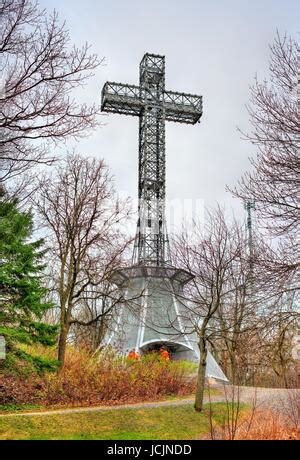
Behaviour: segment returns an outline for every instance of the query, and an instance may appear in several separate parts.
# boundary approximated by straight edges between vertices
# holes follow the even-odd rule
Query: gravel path
[[[265,388],[242,387],[238,388],[227,385],[225,389],[220,389],[220,395],[211,397],[211,402],[237,401],[238,399],[242,402],[250,404],[254,404],[257,408],[267,408],[284,413],[293,400],[295,408],[299,408],[300,400],[300,390],[273,389]],[[40,416],[73,414],[78,413],[125,409],[138,409],[153,408],[167,406],[178,406],[186,404],[192,404],[195,400],[191,398],[182,399],[158,402],[151,402],[132,404],[127,404],[115,406],[94,406],[74,408],[59,409],[55,409],[43,411],[28,412],[4,414],[0,414],[0,417],[9,417]],[[207,395],[204,399],[205,403],[209,401]]]
[[[230,401],[230,395],[233,393],[237,394],[240,390],[240,401],[254,405],[258,408],[269,409],[279,413],[286,414],[291,408],[300,410],[300,389],[263,388],[241,387],[238,389],[232,387],[228,387],[228,395]]]
[[[186,399],[163,401],[151,402],[139,403],[127,404],[112,406],[94,406],[73,408],[59,409],[55,409],[43,411],[2,414],[0,414],[0,418],[3,417],[26,416],[36,416],[53,415],[68,414],[90,412],[95,412],[111,410],[130,409],[135,409],[154,408],[164,406],[178,406],[186,404],[192,404],[195,400],[191,398],[186,398]],[[222,401],[222,396],[218,396],[218,397],[211,398],[213,402]],[[205,399],[206,403],[208,401],[206,397]]]

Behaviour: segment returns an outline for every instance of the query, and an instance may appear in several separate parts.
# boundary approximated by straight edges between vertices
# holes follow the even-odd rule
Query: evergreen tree
[[[30,212],[23,212],[19,210],[17,200],[10,200],[2,193],[0,200],[0,334],[5,337],[9,362],[19,359],[28,361],[38,368],[53,367],[53,363],[27,353],[18,344],[33,344],[38,343],[46,345],[51,345],[55,343],[57,328],[42,321],[43,315],[52,305],[43,300],[47,291],[42,285],[42,272],[44,268],[42,262],[45,252],[42,248],[43,244],[42,238],[33,242],[29,241],[33,231],[33,219]]]

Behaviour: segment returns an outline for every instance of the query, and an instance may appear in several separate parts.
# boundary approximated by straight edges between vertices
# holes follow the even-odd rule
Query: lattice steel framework
[[[140,64],[140,86],[110,82],[106,82],[102,90],[102,111],[139,117],[139,179],[138,183],[139,215],[133,260],[135,264],[151,266],[165,266],[171,264],[167,233],[165,223],[165,195],[166,191],[165,178],[165,121],[172,121],[182,123],[194,124],[200,120],[202,113],[202,97],[194,95],[165,90],[165,57],[146,53]]]
[[[249,260],[250,268],[252,271],[253,265],[253,253],[254,249],[253,244],[253,237],[252,216],[252,210],[255,210],[255,201],[253,200],[246,200],[244,203],[244,207],[246,211],[247,215],[247,220],[246,224],[247,230],[247,236],[248,242],[247,240],[249,255]]]

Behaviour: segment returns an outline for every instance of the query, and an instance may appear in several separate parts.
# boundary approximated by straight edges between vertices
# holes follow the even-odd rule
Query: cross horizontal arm
[[[136,116],[140,115],[143,104],[140,98],[140,87],[134,85],[124,84],[112,82],[106,82],[102,90],[101,109],[103,111],[121,114]]]
[[[164,94],[165,120],[170,121],[183,123],[194,124],[199,121],[202,115],[202,96],[193,95],[185,93],[176,92],[170,91],[165,91]]]
[[[155,99],[139,86],[112,82],[106,82],[102,90],[102,97],[101,110],[107,112],[136,116],[141,115],[142,110],[147,104],[152,105],[158,105],[165,110],[165,119],[169,121],[192,124],[194,124],[200,120],[202,113],[202,97],[200,96],[171,91],[164,91],[159,101]]]

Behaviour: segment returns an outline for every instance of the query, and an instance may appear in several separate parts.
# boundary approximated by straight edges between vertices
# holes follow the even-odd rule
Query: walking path
[[[286,415],[291,410],[297,410],[300,406],[300,389],[266,388],[240,387],[240,401],[246,403],[254,405],[258,408],[269,409],[281,414]],[[234,387],[229,387],[228,398],[230,401],[230,393],[235,391],[235,399],[237,399],[237,394],[238,390]],[[230,388],[234,389],[230,392]]]
[[[283,411],[292,400],[300,402],[300,390],[294,390],[244,387],[238,387],[226,386],[225,389],[220,389],[220,395],[211,397],[210,402],[238,401],[249,404],[253,404],[257,407],[272,409],[278,411]],[[136,409],[153,408],[167,406],[178,406],[186,404],[193,404],[194,398],[185,398],[176,400],[117,405],[118,406],[95,406],[46,410],[18,413],[0,414],[0,417],[14,417],[35,416],[62,415],[89,412],[95,412],[111,410],[130,409]],[[205,395],[204,402],[209,402],[209,397]]]

